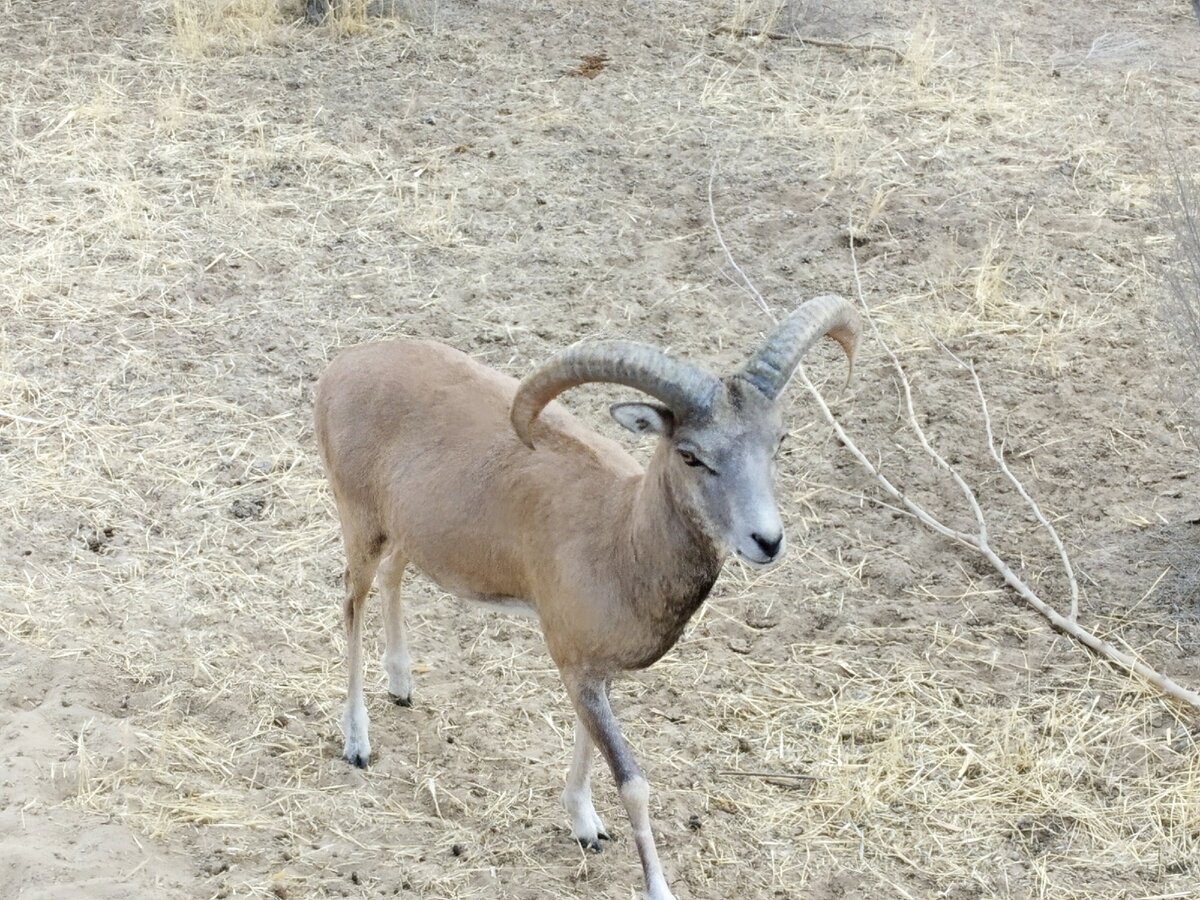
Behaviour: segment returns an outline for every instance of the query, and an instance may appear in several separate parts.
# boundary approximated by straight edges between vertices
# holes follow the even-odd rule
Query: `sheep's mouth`
[[[782,552],[775,556],[770,558],[761,557],[757,558],[746,553],[739,549],[735,549],[734,553],[739,559],[755,568],[767,568],[776,564],[786,555]]]

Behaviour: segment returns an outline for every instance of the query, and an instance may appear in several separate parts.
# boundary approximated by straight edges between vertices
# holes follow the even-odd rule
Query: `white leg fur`
[[[359,768],[366,768],[370,758],[371,748],[369,737],[369,718],[365,704],[361,698],[357,700],[348,697],[343,715],[342,726],[345,739],[343,759]]]
[[[590,770],[594,752],[594,744],[583,722],[576,718],[574,749],[562,800],[571,822],[573,837],[585,848],[598,853],[601,848],[598,840],[608,839],[607,830],[594,809],[591,791]]]
[[[645,882],[644,900],[674,900],[665,879],[652,834],[649,813],[649,787],[644,778],[638,776],[627,781],[620,790],[621,799],[631,822],[634,838],[642,864]]]
[[[393,553],[381,563],[377,579],[383,601],[385,640],[385,650],[382,662],[388,681],[388,690],[394,702],[403,706],[411,705],[413,682],[411,672],[411,661],[405,625],[401,593],[403,578],[407,561],[400,559]]]
[[[370,586],[370,577],[366,577],[366,585],[362,584],[361,573],[356,577],[348,573],[344,614],[347,637],[347,659],[349,674],[348,693],[342,721],[345,743],[343,756],[346,761],[360,768],[366,768],[370,757],[369,722],[363,691],[363,670],[362,647],[363,616],[366,596]]]

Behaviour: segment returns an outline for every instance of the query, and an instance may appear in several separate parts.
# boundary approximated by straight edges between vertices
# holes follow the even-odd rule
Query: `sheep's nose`
[[[768,559],[773,559],[777,554],[780,548],[783,537],[782,533],[777,534],[765,537],[757,533],[752,533],[752,538]]]

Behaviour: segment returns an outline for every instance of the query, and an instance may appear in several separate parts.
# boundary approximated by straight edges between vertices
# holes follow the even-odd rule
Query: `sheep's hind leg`
[[[369,722],[363,689],[363,667],[362,638],[365,603],[378,565],[382,538],[363,543],[351,535],[346,535],[347,564],[344,579],[345,583],[344,620],[347,641],[348,689],[342,723],[345,740],[343,759],[359,768],[366,768],[370,759]]]
[[[573,755],[562,797],[563,804],[571,820],[573,837],[586,849],[599,853],[602,849],[599,841],[610,839],[607,830],[595,810],[592,798],[590,772],[595,745],[583,721],[577,718],[575,726],[575,738]]]
[[[394,703],[404,707],[411,706],[413,683],[411,672],[411,662],[404,619],[401,589],[407,561],[399,556],[399,552],[394,552],[381,563],[377,580],[383,600],[385,635],[385,651],[383,657],[383,664],[388,680],[388,691]]]

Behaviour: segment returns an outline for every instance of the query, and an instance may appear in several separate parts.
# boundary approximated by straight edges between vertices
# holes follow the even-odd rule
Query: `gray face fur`
[[[623,403],[611,407],[614,420],[636,434],[656,434],[670,443],[672,450],[667,474],[680,499],[694,511],[710,539],[753,565],[767,565],[780,559],[786,550],[782,524],[774,495],[774,460],[784,433],[779,406],[737,377],[726,380],[703,417],[677,419],[671,411],[657,404]]]

